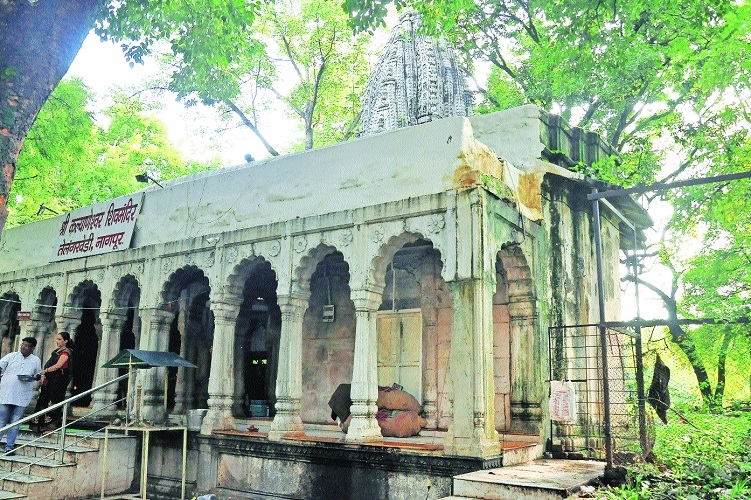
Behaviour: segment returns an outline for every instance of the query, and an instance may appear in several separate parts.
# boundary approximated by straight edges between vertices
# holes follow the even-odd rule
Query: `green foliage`
[[[486,61],[493,68],[481,112],[519,104],[520,99],[561,115],[571,123],[599,133],[626,158],[616,176],[624,186],[650,182],[676,153],[684,148],[689,165],[712,158],[718,150],[713,148],[724,134],[714,137],[720,116],[737,123],[744,121],[745,101],[737,97],[749,89],[749,64],[751,48],[748,44],[750,9],[748,2],[721,1],[708,4],[688,0],[647,2],[592,2],[588,0],[548,0],[531,4],[522,1],[472,2],[449,0],[428,0],[414,5],[426,15],[425,23],[433,30],[443,32],[466,57],[468,68],[475,61]],[[726,104],[724,110],[717,106],[722,97]]]
[[[275,2],[262,10],[260,34],[268,47],[269,58],[275,67],[273,78],[259,84],[268,86],[300,123],[305,136],[305,143],[299,146],[306,149],[341,142],[351,134],[359,117],[360,97],[367,81],[369,69],[366,55],[370,37],[363,35],[353,35],[346,15],[339,4],[326,1],[305,0]]]
[[[92,96],[79,78],[61,82],[44,105],[26,138],[23,149],[18,159],[17,168],[21,174],[14,181],[14,196],[8,204],[9,214],[8,225],[17,225],[35,220],[37,211],[41,203],[58,212],[66,211],[76,204],[71,199],[76,193],[66,188],[66,177],[85,173],[94,164],[95,152],[92,146],[96,143],[96,128],[92,116],[84,108]],[[52,193],[66,193],[53,201]]]
[[[674,199],[675,212],[674,221],[675,226],[694,228],[704,241],[698,253],[686,261],[687,271],[683,276],[685,290],[684,307],[693,314],[704,315],[728,321],[751,317],[751,236],[751,178],[706,186],[687,188]],[[751,170],[751,138],[740,144],[725,144],[728,161],[714,163],[707,174],[718,175]]]
[[[389,2],[385,2],[378,0],[344,0],[342,6],[347,13],[351,20],[351,24],[356,31],[371,31],[376,27],[385,27],[385,19],[388,13],[387,5],[392,4],[398,9],[402,9],[408,5],[407,0],[394,0]]]
[[[243,62],[251,58],[261,49],[253,38],[251,28],[261,5],[261,1],[235,0],[177,0],[166,2],[156,2],[145,0],[129,0],[124,2],[109,2],[98,21],[95,30],[102,40],[122,41],[122,51],[131,64],[142,62],[144,56],[151,53],[158,42],[166,42],[172,55],[172,69],[169,86],[181,98],[192,92],[197,92],[200,99],[207,104],[236,97],[239,93],[239,78],[243,71]]]
[[[622,487],[600,490],[596,498],[621,499],[744,499],[751,498],[751,484],[747,481],[751,470],[751,411],[733,411],[720,415],[681,409],[685,419],[672,418],[669,424],[658,428],[654,451],[659,467],[643,464],[629,467],[629,483]]]
[[[503,72],[497,67],[493,65],[488,76],[487,91],[488,98],[481,102],[477,108],[478,114],[484,114],[506,109],[525,104],[526,100],[522,90],[507,74]]]
[[[9,225],[18,225],[38,219],[37,212],[40,204],[60,213],[136,191],[144,186],[134,179],[148,166],[152,177],[165,180],[217,167],[217,163],[186,163],[169,140],[163,123],[145,111],[139,100],[119,95],[115,95],[115,103],[103,112],[110,121],[106,128],[97,127],[86,107],[93,97],[80,79],[62,80],[45,104],[29,133],[18,161],[18,167],[23,176],[17,177],[14,186],[15,198],[9,204]]]

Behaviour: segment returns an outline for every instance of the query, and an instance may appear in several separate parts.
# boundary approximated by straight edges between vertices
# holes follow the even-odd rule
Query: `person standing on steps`
[[[33,391],[33,382],[39,379],[42,369],[40,359],[33,352],[37,344],[36,338],[30,337],[22,338],[20,351],[9,353],[0,360],[0,369],[2,373],[0,380],[0,429],[21,419],[32,397]],[[4,450],[7,455],[14,455],[13,450],[20,426],[14,426],[8,430],[7,441]]]
[[[66,392],[70,379],[70,373],[73,342],[68,332],[62,331],[55,336],[56,347],[42,369],[41,390],[36,406],[35,412],[41,411],[64,400]],[[61,424],[62,416],[62,407],[48,413],[43,420],[39,419],[32,425],[32,429],[41,432],[45,426],[47,430],[53,430]]]

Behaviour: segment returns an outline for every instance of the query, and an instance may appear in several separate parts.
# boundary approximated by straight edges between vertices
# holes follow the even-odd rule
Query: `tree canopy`
[[[6,206],[17,167],[18,157],[25,138],[44,103],[67,71],[88,33],[93,29],[105,40],[121,41],[125,57],[136,63],[159,42],[166,42],[179,65],[175,64],[172,79],[176,84],[185,80],[205,83],[218,82],[230,93],[237,68],[236,58],[256,50],[250,34],[261,0],[176,0],[168,2],[154,2],[146,0],[67,0],[63,2],[55,0],[9,0],[0,3],[0,138],[0,232],[4,226],[7,218]]]
[[[137,99],[120,94],[115,95],[114,104],[103,111],[108,121],[106,128],[97,125],[86,108],[93,96],[80,79],[62,80],[43,107],[27,136],[24,148],[18,159],[18,169],[24,173],[17,178],[13,196],[9,204],[9,225],[16,225],[102,201],[135,191],[143,187],[134,177],[150,165],[148,174],[160,181],[218,167],[218,162],[204,163],[186,162],[168,139],[165,125],[143,106]],[[43,203],[51,211],[38,214],[39,208]]]
[[[751,5],[747,0],[706,2],[664,0],[627,2],[580,0],[503,0],[495,2],[457,0],[425,0],[412,5],[424,14],[424,24],[448,37],[463,56],[469,69],[490,68],[487,83],[478,82],[482,98],[480,113],[531,102],[563,117],[570,123],[600,133],[621,155],[620,161],[577,167],[584,173],[625,187],[751,170],[748,159],[751,124]],[[663,270],[673,276],[667,291],[652,283],[641,281],[663,300],[670,318],[710,316],[718,320],[748,317],[750,278],[748,274],[748,180],[722,185],[703,185],[644,197],[648,204],[665,199],[676,209],[663,234],[644,254],[656,257]],[[721,400],[723,355],[744,337],[713,333],[718,342],[701,342],[708,329],[684,329],[674,322],[669,334],[691,362],[705,402],[711,406]],[[364,26],[375,26],[385,17],[387,3],[379,0],[349,0],[344,3],[354,19]],[[694,244],[703,250],[691,257],[679,251]],[[717,383],[710,382],[709,371],[718,373]]]

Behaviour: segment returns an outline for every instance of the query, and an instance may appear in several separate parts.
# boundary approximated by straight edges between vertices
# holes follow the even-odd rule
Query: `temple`
[[[38,338],[40,358],[52,350],[55,331],[69,330],[77,343],[72,391],[77,394],[114,378],[119,371],[101,366],[123,349],[171,351],[198,365],[197,369],[152,369],[138,372],[146,421],[183,420],[190,409],[208,409],[199,431],[190,434],[188,480],[195,492],[214,491],[238,499],[260,494],[293,498],[356,498],[358,490],[376,498],[408,498],[431,479],[434,492],[450,494],[452,475],[504,464],[504,441],[527,442],[527,460],[541,456],[552,431],[548,411],[549,327],[599,322],[594,239],[594,215],[585,195],[610,186],[570,170],[573,164],[591,164],[613,153],[597,136],[569,126],[532,105],[474,117],[456,71],[425,79],[426,86],[407,91],[390,64],[399,59],[419,71],[439,51],[418,41],[403,56],[388,47],[376,73],[392,97],[368,93],[362,137],[342,144],[175,179],[117,199],[0,233],[0,329],[3,355],[27,335]],[[631,243],[620,219],[605,208],[600,215],[606,317],[617,320],[621,313],[619,252]],[[378,418],[379,387],[398,385],[418,401],[425,422],[416,436],[401,439],[384,437]],[[156,438],[157,457],[149,465],[150,493],[168,495],[179,486],[179,446]],[[346,434],[332,418],[329,400],[340,384],[351,384],[351,418]],[[124,388],[113,386],[77,403],[87,409],[105,407],[123,396]],[[613,204],[645,228],[650,219],[629,197]]]

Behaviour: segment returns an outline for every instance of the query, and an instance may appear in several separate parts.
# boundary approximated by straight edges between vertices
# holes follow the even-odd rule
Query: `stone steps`
[[[442,500],[478,499],[487,500],[513,500],[524,499],[547,500],[558,500],[572,496],[584,485],[594,480],[604,472],[604,462],[577,460],[556,460],[544,459],[517,465],[473,472],[453,477],[452,496],[446,497]]]
[[[507,442],[501,443],[502,461],[502,466],[505,467],[531,462],[542,456],[542,447],[539,443],[529,442]]]
[[[50,490],[46,487],[46,483],[52,483],[53,479],[25,473],[21,472],[15,473],[8,476],[4,473],[2,475],[4,479],[0,480],[0,488],[4,492],[14,493],[28,498],[50,498]]]
[[[78,498],[99,496],[101,489],[101,462],[100,455],[103,449],[104,433],[97,433],[87,437],[88,432],[77,431],[73,430],[66,435],[66,449],[61,462],[55,458],[60,458],[60,453],[56,452],[60,436],[59,432],[51,433],[40,437],[26,432],[23,428],[16,441],[15,456],[0,456],[0,500],[22,498],[36,499],[51,498]],[[109,444],[111,454],[121,455],[115,462],[112,469],[108,468],[108,491],[114,489],[113,493],[127,490],[131,484],[134,473],[136,454],[136,436],[124,436],[119,433],[110,433]],[[114,477],[115,486],[110,486],[110,477]]]

